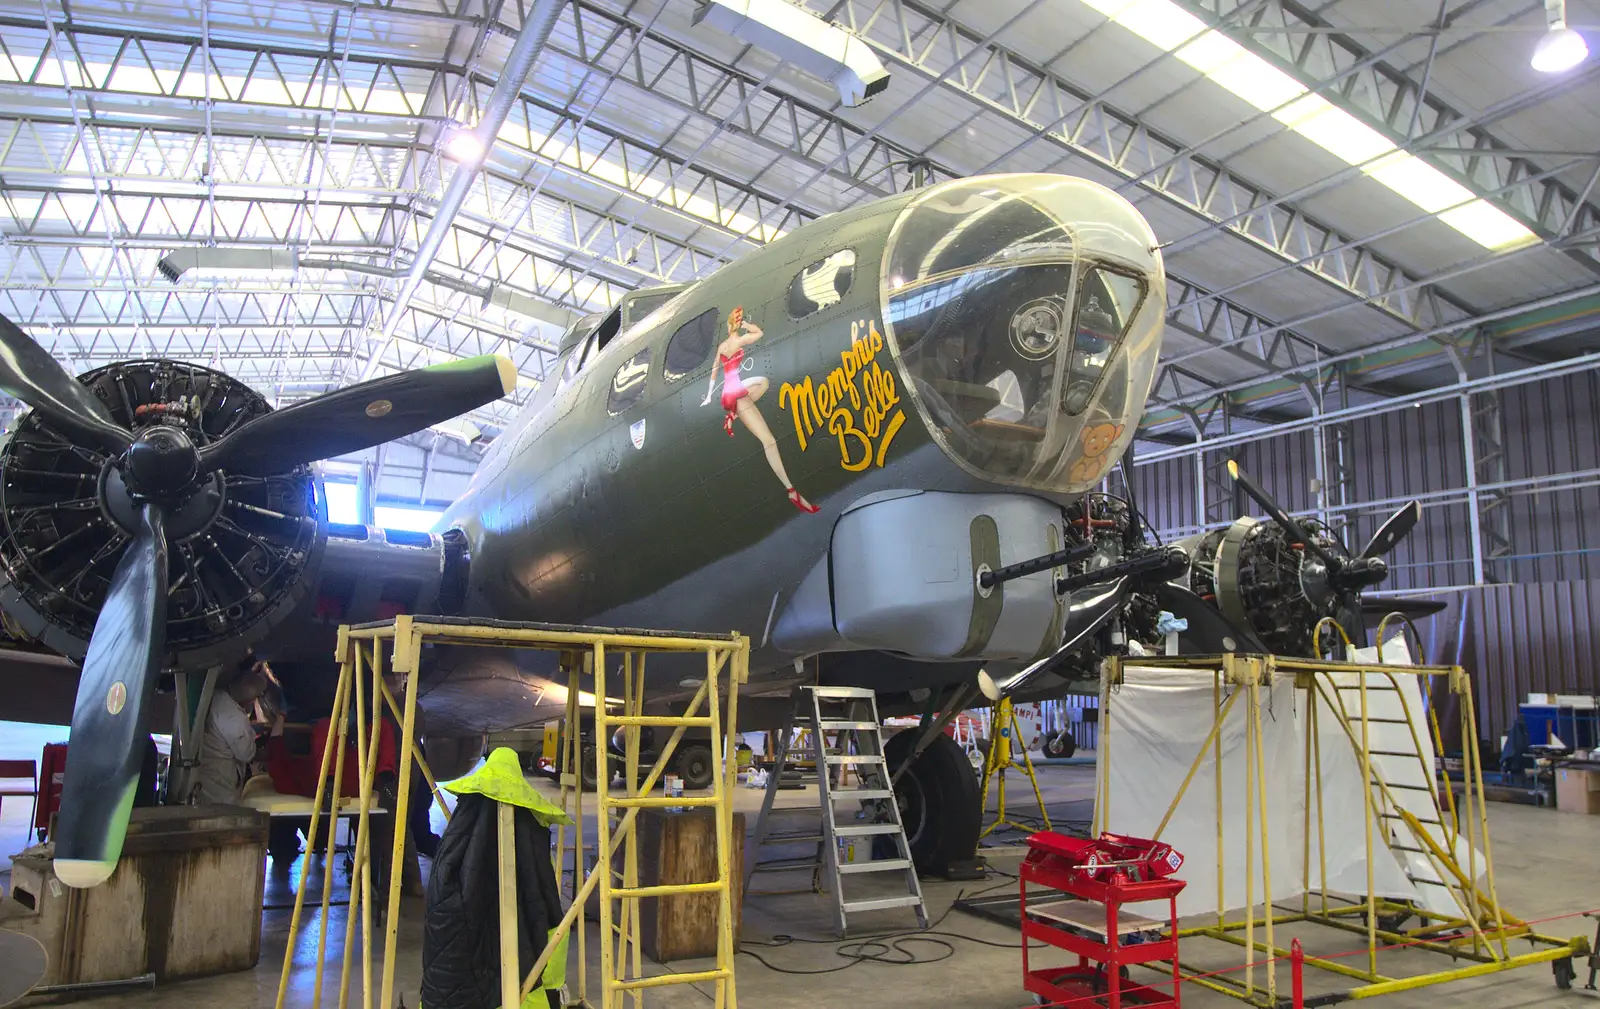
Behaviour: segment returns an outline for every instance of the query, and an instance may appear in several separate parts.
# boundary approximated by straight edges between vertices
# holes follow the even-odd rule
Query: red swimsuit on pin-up
[[[735,350],[731,356],[718,355],[718,359],[724,375],[724,382],[721,400],[721,404],[725,412],[724,429],[731,438],[734,434],[732,425],[735,418],[738,400],[749,397],[749,392],[741,379],[741,368],[744,357],[743,347]]]

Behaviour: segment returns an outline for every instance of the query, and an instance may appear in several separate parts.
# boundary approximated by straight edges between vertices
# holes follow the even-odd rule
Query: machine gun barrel
[[[1054,567],[1084,559],[1094,553],[1096,547],[1092,544],[1078,544],[1040,557],[1010,565],[995,570],[982,572],[979,577],[979,585],[986,590],[1010,580],[1044,571]]]
[[[1106,566],[1063,577],[1056,581],[1057,594],[1065,594],[1090,586],[1109,582],[1120,577],[1131,577],[1143,581],[1167,581],[1180,575],[1189,568],[1189,557],[1182,549],[1175,547],[1161,547]]]

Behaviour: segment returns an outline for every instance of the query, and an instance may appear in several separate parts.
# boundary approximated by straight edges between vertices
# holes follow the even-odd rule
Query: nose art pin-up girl
[[[727,324],[728,336],[717,348],[718,369],[712,372],[704,405],[708,405],[714,392],[718,371],[722,376],[721,405],[724,411],[723,427],[730,438],[734,436],[733,424],[736,418],[761,444],[770,467],[786,489],[788,500],[802,512],[815,513],[820,509],[804,498],[793,485],[787,474],[776,440],[756,403],[770,387],[766,377],[754,376],[745,381],[741,373],[747,346],[762,338],[763,332],[760,327],[747,320],[742,306],[731,311]]]

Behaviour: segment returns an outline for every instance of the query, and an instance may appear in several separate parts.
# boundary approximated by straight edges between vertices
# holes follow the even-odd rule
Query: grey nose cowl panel
[[[784,608],[773,630],[773,644],[787,651],[885,650],[931,660],[968,658],[1026,660],[1052,650],[1059,641],[1062,608],[1053,588],[1054,572],[1046,571],[980,590],[977,574],[1060,550],[1063,518],[1058,505],[1024,494],[968,494],[928,492],[876,499],[845,512],[836,525],[829,554],[805,580]]]

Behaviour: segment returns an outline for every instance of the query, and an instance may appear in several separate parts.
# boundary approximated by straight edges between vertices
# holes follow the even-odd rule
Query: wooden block
[[[255,811],[233,806],[175,806],[134,809],[120,862],[108,882],[84,891],[65,887],[54,875],[51,859],[23,855],[14,860],[12,892],[0,909],[0,925],[32,936],[45,946],[51,964],[44,984],[62,984],[125,978],[151,972],[161,981],[247,969],[258,962],[268,816]]]
[[[715,811],[700,809],[677,812],[648,808],[641,810],[638,818],[640,886],[709,882],[716,880],[718,863],[715,842]],[[678,959],[716,956],[719,894],[710,892],[641,900],[641,938],[645,954],[660,963]],[[743,853],[745,834],[744,814],[733,813],[730,859],[730,881],[736,947],[742,902]]]

